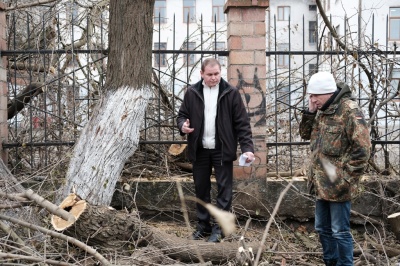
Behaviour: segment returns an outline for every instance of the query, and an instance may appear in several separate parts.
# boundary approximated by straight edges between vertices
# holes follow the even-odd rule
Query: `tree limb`
[[[316,0],[316,3],[320,12],[320,14],[323,19],[325,24],[328,28],[332,36],[341,48],[354,57],[358,62],[361,68],[363,69],[367,76],[369,81],[370,86],[372,86],[373,82],[372,76],[370,72],[367,68],[360,60],[356,51],[348,49],[348,48],[340,39],[332,25],[329,20],[323,8],[320,0]]]
[[[58,206],[45,199],[39,195],[35,193],[30,189],[29,189],[24,192],[26,197],[34,201],[40,206],[44,208],[53,214],[58,216],[69,222],[73,222],[75,221],[75,217],[70,213],[62,209]]]
[[[30,256],[20,255],[16,254],[6,253],[0,252],[0,258],[8,258],[13,259],[26,260],[36,262],[40,262],[55,265],[67,266],[71,266],[74,264],[71,264],[54,260],[36,257]]]
[[[7,102],[8,118],[6,119],[10,119],[14,117],[20,111],[24,108],[26,104],[30,102],[34,97],[42,93],[44,89],[42,89],[44,84],[39,82],[33,82],[23,89],[23,91],[19,94],[13,100],[8,103]]]

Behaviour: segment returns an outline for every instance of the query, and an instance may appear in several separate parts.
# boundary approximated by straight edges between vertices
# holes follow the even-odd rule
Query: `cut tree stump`
[[[395,235],[398,241],[399,239],[400,241],[400,212],[396,212],[398,213],[394,213],[388,216],[388,221],[390,225],[391,229],[391,230]]]
[[[94,206],[82,201],[77,195],[71,194],[59,205],[65,210],[73,213],[76,218],[75,223],[69,224],[64,220],[59,217],[53,215],[51,218],[53,227],[67,235],[75,238],[99,249],[111,249],[119,251],[130,251],[138,245],[151,245],[160,249],[168,256],[172,258],[187,262],[199,262],[198,254],[200,254],[205,261],[210,261],[219,263],[241,257],[238,251],[241,244],[234,242],[210,243],[202,241],[197,241],[179,237],[161,231],[157,228],[148,225],[142,221],[137,213],[130,213],[123,211],[119,211],[108,206]],[[258,241],[253,243],[246,243],[246,248],[252,248],[252,250],[257,250],[260,244]]]

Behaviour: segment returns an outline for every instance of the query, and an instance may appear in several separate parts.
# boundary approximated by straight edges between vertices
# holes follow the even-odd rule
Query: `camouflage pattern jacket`
[[[314,187],[314,191],[320,199],[339,202],[351,200],[356,194],[360,177],[365,171],[370,154],[371,145],[368,128],[363,114],[358,105],[351,97],[351,92],[348,86],[343,83],[338,83],[337,86],[340,91],[332,102],[324,112],[320,110],[316,113],[303,112],[302,118],[299,129],[301,137],[306,140],[310,140],[311,155],[310,170],[308,174],[309,179]]]

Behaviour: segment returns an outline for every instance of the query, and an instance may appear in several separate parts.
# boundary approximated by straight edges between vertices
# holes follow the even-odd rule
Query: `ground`
[[[322,254],[322,249],[318,239],[318,236],[313,227],[313,221],[304,222],[300,222],[292,220],[280,220],[278,217],[269,229],[265,244],[267,250],[260,260],[260,265],[323,265]],[[386,230],[370,224],[362,225],[356,225],[352,224],[352,233],[354,238],[355,260],[355,265],[395,265],[399,258],[400,253],[395,255],[387,251],[377,251],[381,248],[377,248],[371,243],[383,243],[389,250],[389,247],[400,248],[399,242]],[[175,214],[162,213],[147,220],[146,222],[166,232],[185,238],[189,237],[193,229],[185,226],[185,223],[179,215]],[[263,220],[252,219],[246,231],[245,229],[246,219],[238,219],[236,233],[225,238],[224,241],[239,242],[240,236],[244,234],[246,242],[253,241],[261,241],[263,235],[266,227],[267,221]],[[231,262],[227,262],[219,265],[238,265]],[[191,221],[192,227],[195,221]],[[253,251],[255,256],[257,251]]]

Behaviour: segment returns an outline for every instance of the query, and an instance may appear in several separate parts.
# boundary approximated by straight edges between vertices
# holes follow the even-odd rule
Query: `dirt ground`
[[[324,265],[322,258],[322,249],[318,239],[318,235],[315,231],[313,225],[313,221],[304,222],[300,222],[292,220],[287,220],[281,221],[278,216],[272,224],[268,232],[265,242],[265,250],[262,255],[258,265]],[[352,224],[352,232],[354,240],[354,255],[355,265],[399,265],[400,259],[400,244],[390,232],[385,227],[370,224],[360,225]],[[179,214],[161,213],[151,217],[146,217],[146,223],[158,228],[168,233],[184,238],[190,237],[195,221],[190,221],[191,229],[186,226],[183,218]],[[236,222],[237,228],[235,233],[227,237],[222,241],[239,242],[241,236],[245,236],[245,242],[261,241],[266,229],[267,221],[263,220],[251,219],[246,230],[246,219],[240,218]],[[230,261],[215,265],[241,265],[234,261]],[[256,256],[257,252],[255,249],[253,256]]]

